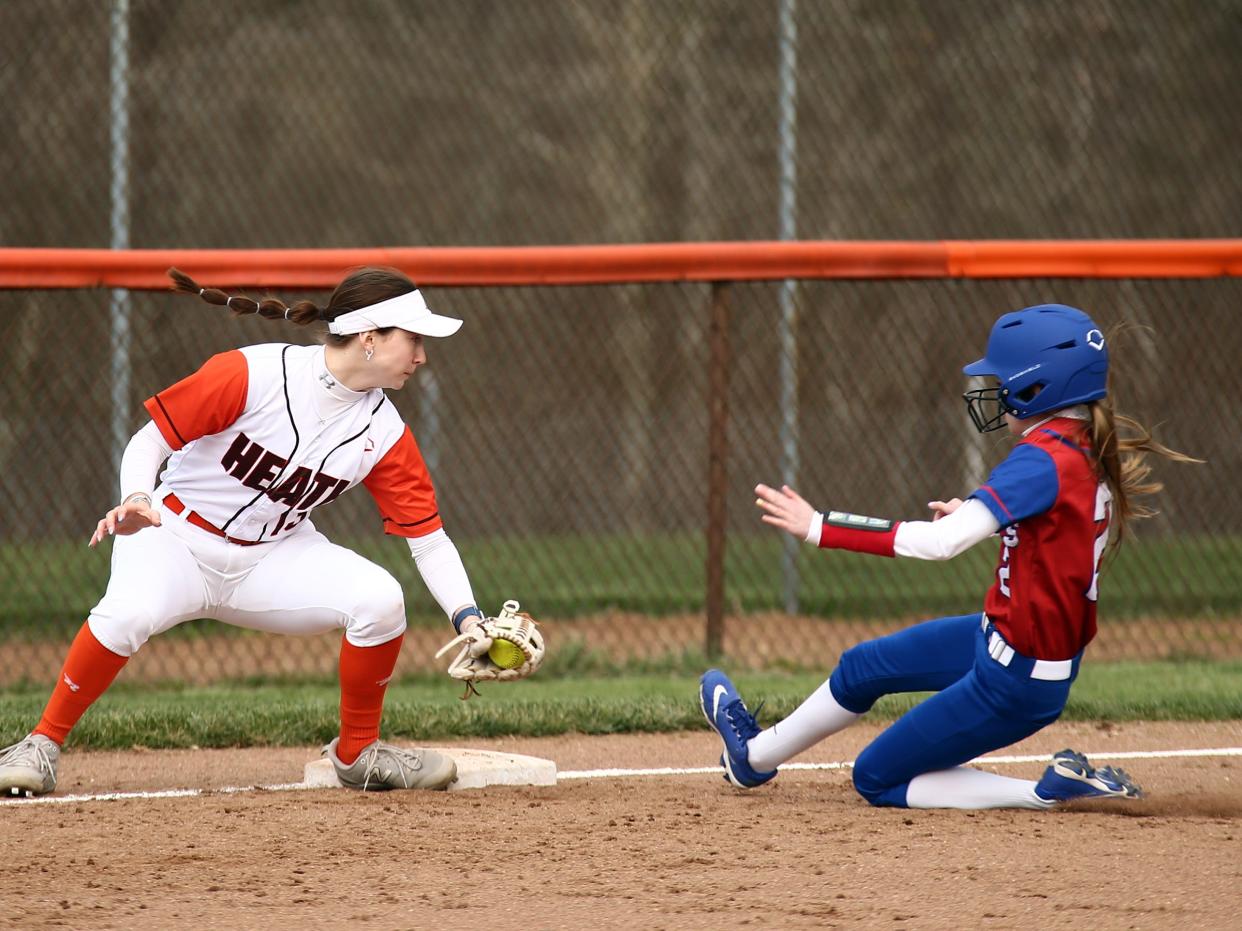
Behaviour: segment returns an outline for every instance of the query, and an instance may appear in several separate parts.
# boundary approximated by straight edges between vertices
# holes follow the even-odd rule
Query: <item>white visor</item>
[[[398,327],[414,333],[435,337],[447,337],[456,332],[462,325],[462,320],[432,313],[418,289],[410,292],[342,315],[329,323],[328,328],[331,333],[338,335],[347,335],[391,327]]]

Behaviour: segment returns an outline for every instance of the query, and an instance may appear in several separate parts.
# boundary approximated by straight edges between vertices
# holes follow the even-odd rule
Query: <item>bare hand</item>
[[[782,485],[779,491],[763,484],[758,484],[755,489],[756,505],[765,513],[760,517],[762,521],[790,533],[800,540],[805,540],[809,532],[815,509],[795,491],[786,485]]]
[[[461,623],[461,635],[470,635],[469,646],[469,656],[476,658],[481,657],[488,653],[494,640],[489,637],[480,629],[483,623],[483,618],[471,616]]]
[[[928,503],[928,507],[933,511],[933,522],[954,512],[963,504],[963,500],[959,498],[954,498],[946,502],[944,501],[932,501]]]
[[[151,526],[161,526],[161,517],[159,511],[155,509],[144,499],[138,499],[127,503],[123,503],[109,510],[99,522],[89,542],[89,546],[94,547],[108,535],[129,535]]]

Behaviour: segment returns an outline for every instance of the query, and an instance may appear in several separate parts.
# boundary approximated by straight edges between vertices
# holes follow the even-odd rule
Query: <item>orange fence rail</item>
[[[0,288],[46,289],[100,287],[157,290],[168,288],[167,267],[177,265],[204,283],[224,287],[327,289],[335,286],[346,269],[362,265],[388,265],[402,269],[422,285],[471,286],[803,279],[967,278],[1200,278],[1242,275],[1242,239],[1211,240],[911,241],[718,242],[566,246],[230,250],[136,250],[0,248]]]
[[[347,269],[363,265],[389,265],[402,269],[421,285],[462,287],[611,284],[654,282],[703,282],[709,349],[704,361],[707,372],[707,452],[705,494],[705,649],[713,657],[724,651],[730,397],[735,361],[731,345],[732,282],[795,279],[997,279],[1004,278],[1149,279],[1242,277],[1242,238],[1213,240],[725,242],[523,247],[234,250],[136,250],[0,248],[0,289],[111,288],[137,290],[168,290],[167,268],[177,265],[204,284],[228,288],[320,290],[335,287]],[[128,337],[112,337],[123,350],[113,357],[111,372],[128,370]],[[118,401],[119,422],[128,423],[129,411]],[[114,427],[112,437],[126,435]]]

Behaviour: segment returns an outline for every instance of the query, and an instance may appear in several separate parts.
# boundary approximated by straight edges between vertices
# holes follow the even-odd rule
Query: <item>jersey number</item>
[[[1095,508],[1095,516],[1096,534],[1094,548],[1094,558],[1092,578],[1090,586],[1086,594],[1087,599],[1094,602],[1098,600],[1098,582],[1101,562],[1108,538],[1108,529],[1112,496],[1110,491],[1104,483],[1100,483],[1097,492]]]
[[[1018,545],[1018,533],[1016,524],[1005,528],[1002,538],[1003,548],[998,573],[998,583],[1001,592],[1006,598],[1010,598],[1010,589],[1008,584],[1011,572],[1010,567],[1010,549]]]
[[[272,538],[276,536],[283,531],[288,531],[294,528],[303,521],[310,511],[304,511],[300,512],[290,520],[290,515],[294,512],[290,509],[282,513],[274,529],[271,533]]]

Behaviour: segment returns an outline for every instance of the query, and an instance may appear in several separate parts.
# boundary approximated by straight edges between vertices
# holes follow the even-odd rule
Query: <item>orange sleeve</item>
[[[410,538],[424,536],[442,527],[431,479],[415,439],[407,425],[400,438],[374,466],[363,482],[379,507],[385,533]]]
[[[248,390],[248,364],[240,349],[214,355],[196,372],[146,400],[144,406],[166,441],[176,451],[195,439],[219,432],[237,420],[245,407]]]

